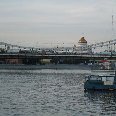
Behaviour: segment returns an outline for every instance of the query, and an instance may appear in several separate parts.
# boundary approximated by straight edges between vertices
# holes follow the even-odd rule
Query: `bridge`
[[[106,59],[114,61],[116,60],[116,46],[115,48],[116,43],[116,39],[112,40],[111,40],[103,42],[92,44],[91,45],[87,45],[87,49],[91,49],[93,51],[90,53],[76,53],[72,50],[74,50],[74,47],[64,47],[63,46],[64,50],[60,52],[57,52],[59,48],[58,47],[54,48],[44,48],[28,47],[16,45],[9,44],[4,42],[0,42],[0,63],[13,64],[11,63],[22,64],[35,64],[42,63],[40,62],[44,59],[50,59],[48,60],[52,63],[63,63],[70,64],[85,63],[89,63],[90,61],[94,61]],[[81,49],[83,52],[84,47],[82,45]],[[99,49],[99,52],[96,53],[95,50],[98,49]],[[104,51],[106,52],[102,52],[102,49],[106,50]]]
[[[100,48],[107,47],[106,50],[109,51],[113,50],[114,52],[116,49],[115,45],[116,47],[116,39],[112,39],[114,40],[104,41],[106,42],[101,42],[93,44],[91,44],[87,46],[89,50],[90,47],[91,49],[92,47],[93,51],[97,48],[102,49]],[[0,42],[0,48],[3,47],[1,48],[8,49],[14,49],[12,48],[19,49],[25,49],[32,50],[36,50],[45,49],[43,50],[47,49],[51,49],[51,50],[55,48],[43,48],[33,47],[29,47],[17,45],[15,45],[3,42]],[[82,47],[82,51],[83,49],[85,47]],[[72,47],[68,47],[69,49]]]

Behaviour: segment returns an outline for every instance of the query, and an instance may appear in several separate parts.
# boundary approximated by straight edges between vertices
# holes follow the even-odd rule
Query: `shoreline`
[[[13,70],[30,70],[45,69],[67,69],[72,70],[70,69],[75,69],[79,70],[80,69],[85,70],[89,70],[90,68],[90,66],[82,64],[52,64],[38,65],[40,64],[36,65],[27,65],[19,64],[21,65],[17,64],[0,64],[0,70],[5,70],[3,69],[11,70],[15,69]]]

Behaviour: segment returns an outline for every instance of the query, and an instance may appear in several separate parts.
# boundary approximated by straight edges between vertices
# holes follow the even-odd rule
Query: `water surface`
[[[42,70],[0,70],[0,116],[100,116],[98,115],[105,116],[110,116],[108,115],[115,116],[116,114],[116,93],[114,92],[84,92],[84,87],[83,89],[85,75],[91,74],[89,70],[73,70],[60,70],[48,69],[44,69]]]

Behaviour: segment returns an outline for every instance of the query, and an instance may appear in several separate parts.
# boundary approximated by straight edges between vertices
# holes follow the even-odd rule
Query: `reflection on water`
[[[115,97],[116,93],[100,92],[84,92],[83,85],[85,75],[90,73],[89,71],[85,70],[48,70],[43,69],[45,70],[25,70],[21,71],[19,70],[1,70],[0,73],[0,116],[83,116],[110,115],[116,115],[115,109],[116,109]]]
[[[89,92],[85,92],[85,97],[89,98],[88,99],[88,103],[89,102],[93,105],[91,106],[96,106],[92,108],[94,109],[92,110],[98,110],[95,108],[98,108],[101,115],[106,115],[104,116],[109,115],[116,115],[116,92],[114,91],[103,91],[105,92],[101,91],[95,91],[97,92],[91,91],[87,91]]]

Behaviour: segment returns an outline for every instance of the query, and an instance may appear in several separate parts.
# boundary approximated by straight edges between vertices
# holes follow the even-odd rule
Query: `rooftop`
[[[78,43],[87,43],[87,42],[83,36],[79,41]]]

